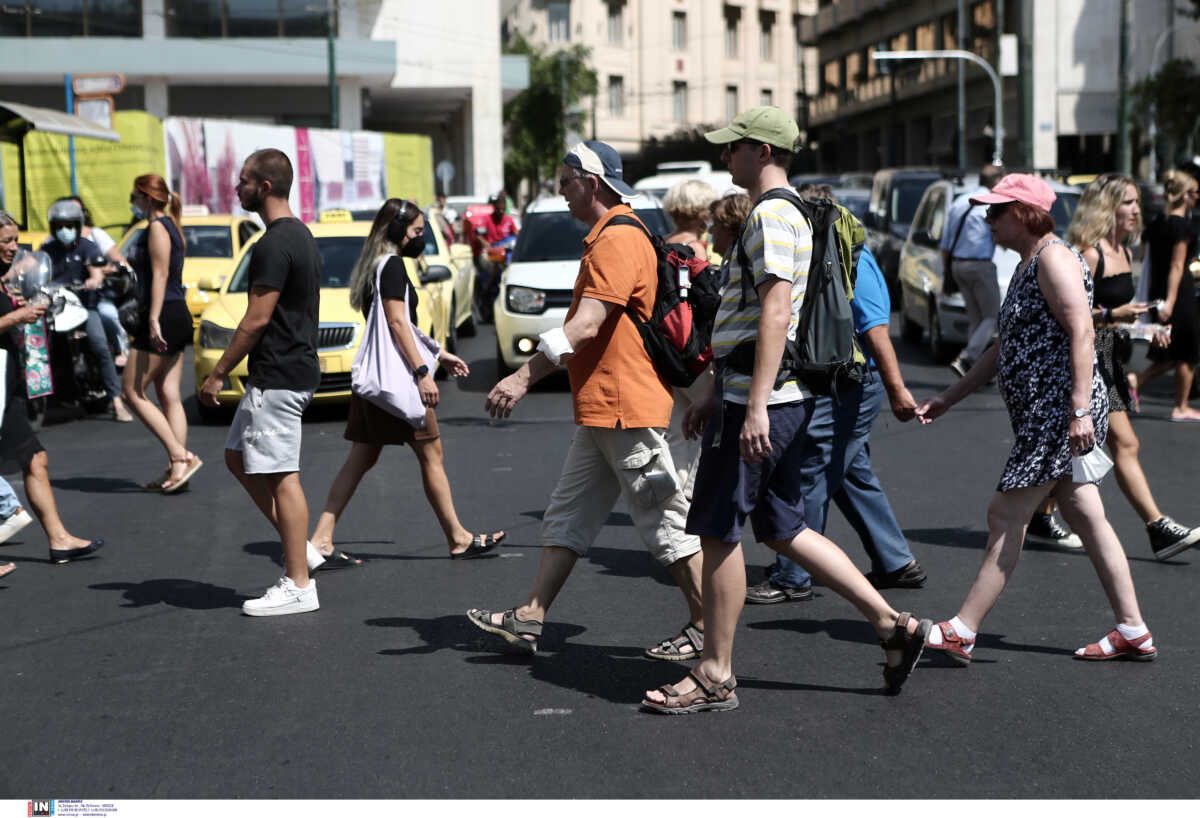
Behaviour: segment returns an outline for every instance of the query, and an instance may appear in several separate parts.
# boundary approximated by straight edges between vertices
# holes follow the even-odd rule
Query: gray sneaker
[[[1171,518],[1164,515],[1150,523],[1146,527],[1152,549],[1157,560],[1161,561],[1169,559],[1196,544],[1200,539],[1200,527],[1189,529],[1179,524]]]

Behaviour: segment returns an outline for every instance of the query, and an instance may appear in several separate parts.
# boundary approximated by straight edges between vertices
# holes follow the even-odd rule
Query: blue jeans
[[[96,307],[104,327],[111,349],[117,354],[125,354],[128,350],[127,335],[119,320],[119,311],[114,302],[106,298],[101,298]]]
[[[0,522],[13,515],[21,505],[12,487],[4,478],[0,477]]]
[[[808,429],[803,465],[805,517],[808,528],[824,533],[830,500],[834,501],[859,536],[875,571],[887,573],[899,569],[913,560],[913,555],[871,466],[868,435],[885,396],[881,380],[873,372],[868,382],[857,388],[840,393],[837,405],[830,397],[818,397]],[[799,588],[811,585],[811,577],[799,564],[778,555],[769,577],[770,581],[782,587]]]
[[[117,375],[108,338],[100,312],[95,308],[89,308],[86,326],[86,331],[89,347],[99,363],[101,375],[107,393],[110,398],[120,397],[122,391],[120,381]]]

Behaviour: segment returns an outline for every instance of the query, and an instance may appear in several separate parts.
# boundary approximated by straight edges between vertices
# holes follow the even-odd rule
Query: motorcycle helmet
[[[48,212],[49,232],[65,244],[71,244],[82,236],[84,221],[84,216],[82,208],[78,203],[70,199],[59,199],[52,204]]]

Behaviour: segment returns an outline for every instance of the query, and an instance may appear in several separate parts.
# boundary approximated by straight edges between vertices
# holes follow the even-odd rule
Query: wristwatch
[[[1090,416],[1090,408],[1073,408],[1073,414],[1074,418],[1082,418]]]
[[[414,370],[413,374],[415,379],[421,378],[427,375],[429,371],[428,365],[421,364],[421,366]]]

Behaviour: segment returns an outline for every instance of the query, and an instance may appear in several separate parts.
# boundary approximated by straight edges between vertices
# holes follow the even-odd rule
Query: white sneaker
[[[14,535],[33,522],[32,516],[21,507],[18,510],[3,521],[0,525],[0,543],[5,542]]]
[[[317,610],[319,605],[315,580],[311,580],[306,588],[300,588],[288,577],[284,576],[261,597],[257,599],[247,600],[243,605],[243,613],[252,616],[273,616],[307,612]]]
[[[327,560],[314,545],[310,541],[306,541],[306,560],[308,569],[310,573],[318,569]]]

